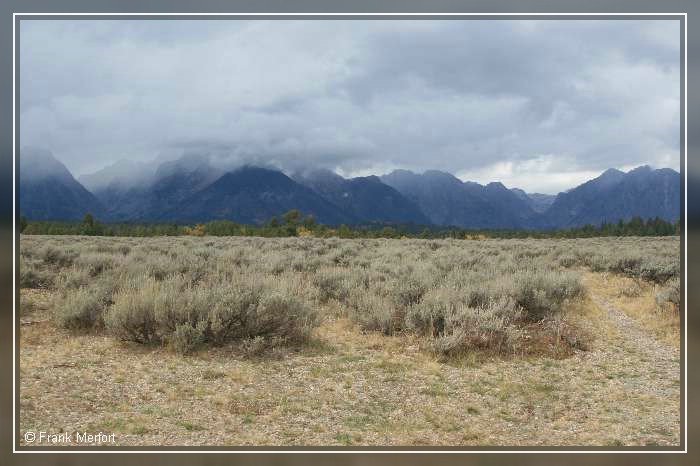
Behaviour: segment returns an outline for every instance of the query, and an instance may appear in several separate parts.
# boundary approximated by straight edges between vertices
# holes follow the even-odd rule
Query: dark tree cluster
[[[225,220],[218,220],[196,225],[129,223],[101,223],[90,214],[86,214],[82,222],[30,221],[21,216],[19,226],[22,234],[150,237],[155,236],[178,236],[185,235],[286,237],[301,236],[351,238],[414,238],[437,239],[451,238],[456,239],[501,238],[579,238],[609,236],[664,236],[681,235],[681,220],[671,223],[660,218],[646,219],[635,217],[627,221],[620,220],[615,223],[605,223],[599,226],[589,225],[577,228],[557,230],[474,230],[450,227],[423,226],[408,224],[389,225],[377,223],[331,226],[317,223],[313,216],[305,215],[298,210],[290,210],[279,218],[273,217],[264,225],[247,225]]]

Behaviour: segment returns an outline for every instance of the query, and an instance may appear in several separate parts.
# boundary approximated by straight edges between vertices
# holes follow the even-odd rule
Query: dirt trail
[[[591,286],[587,286],[592,301],[607,314],[609,322],[617,331],[618,337],[609,342],[608,349],[612,357],[620,357],[620,364],[633,370],[636,375],[628,384],[659,396],[677,397],[679,388],[675,383],[670,384],[667,382],[679,380],[680,372],[680,355],[679,350],[657,339],[632,318],[612,305],[607,299],[594,291]]]
[[[621,311],[612,306],[609,302],[593,293],[590,294],[592,300],[606,312],[610,320],[613,324],[620,332],[628,344],[638,352],[649,356],[653,359],[661,361],[672,361],[678,358],[679,354],[678,350],[658,340],[643,329],[631,318]]]

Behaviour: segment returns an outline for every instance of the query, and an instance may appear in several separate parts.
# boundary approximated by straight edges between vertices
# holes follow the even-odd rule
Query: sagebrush
[[[118,338],[143,343],[164,343],[185,354],[207,344],[220,345],[236,342],[252,354],[271,346],[304,344],[324,317],[340,314],[351,319],[365,331],[376,331],[390,336],[408,332],[426,338],[435,352],[448,356],[485,348],[498,352],[518,352],[525,329],[533,324],[558,320],[566,304],[585,295],[579,276],[580,268],[622,274],[657,284],[659,302],[679,305],[679,238],[632,238],[473,240],[266,238],[181,237],[130,238],[23,236],[20,243],[19,282],[23,288],[52,288],[57,291],[53,309],[56,323],[66,328],[108,332]]]

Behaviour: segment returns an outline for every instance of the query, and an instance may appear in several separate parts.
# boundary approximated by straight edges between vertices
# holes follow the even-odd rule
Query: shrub
[[[374,294],[357,290],[352,296],[350,310],[350,318],[358,324],[363,331],[379,331],[387,335],[391,335],[402,329],[405,316],[388,300]]]
[[[458,356],[467,352],[475,350],[488,350],[498,353],[512,352],[517,349],[521,331],[513,323],[519,321],[520,311],[512,299],[504,297],[481,308],[473,308],[461,305],[455,312],[446,315],[444,332],[433,341],[433,350],[441,356],[450,357]]]
[[[276,337],[271,337],[255,336],[257,337],[243,339],[240,345],[240,349],[247,357],[257,357],[271,351],[273,352],[279,349],[287,343],[286,338]]]
[[[658,306],[663,308],[667,303],[671,304],[677,309],[679,309],[681,300],[680,285],[680,279],[677,277],[668,282],[656,295],[656,301]]]
[[[46,245],[39,253],[39,257],[47,264],[63,267],[71,265],[76,256],[76,254],[70,251],[59,249],[50,245]]]
[[[114,267],[116,263],[115,257],[113,255],[102,253],[87,253],[89,254],[84,254],[76,258],[74,262],[76,268],[83,270],[91,277],[95,277],[101,274],[103,271],[108,270]]]
[[[279,255],[275,254],[267,257],[265,263],[265,271],[274,275],[280,275],[286,270],[291,269],[291,262],[290,258],[283,255]]]
[[[209,338],[216,344],[224,344],[225,342],[247,337],[250,320],[254,319],[255,310],[260,300],[263,291],[261,286],[237,284],[232,284],[228,286],[219,288],[212,300],[212,305],[210,309],[208,318],[209,326]]]
[[[565,300],[575,298],[583,295],[584,289],[578,278],[572,275],[553,272],[536,270],[538,271],[523,271],[516,276],[512,296],[516,304],[524,310],[526,321],[536,321],[553,317],[560,309]]]
[[[158,335],[165,337],[175,331],[178,326],[188,324],[193,327],[197,327],[202,320],[206,322],[213,296],[211,292],[203,287],[195,287],[190,284],[187,277],[178,275],[156,284],[152,304],[153,313],[157,326]]]
[[[629,255],[618,258],[611,263],[609,267],[609,271],[613,272],[627,275],[631,276],[635,276],[639,275],[641,265],[643,261],[642,257],[638,256],[632,256]]]
[[[444,333],[446,320],[450,316],[454,314],[459,306],[463,305],[463,295],[457,288],[436,288],[428,291],[420,302],[413,305],[408,309],[405,319],[406,324],[406,328],[423,335],[427,335],[436,337]]]
[[[254,357],[258,356],[267,351],[268,347],[268,342],[263,336],[257,336],[252,338],[247,338],[242,341],[240,347],[242,351],[245,355],[250,357]]]
[[[71,266],[60,271],[57,277],[56,282],[56,287],[63,290],[78,289],[87,286],[93,279],[90,274],[89,270],[75,266]]]
[[[339,301],[343,301],[347,299],[349,292],[344,274],[339,272],[326,272],[322,271],[314,276],[313,281],[314,285],[319,289],[321,301],[326,302],[331,299],[335,299]]]
[[[679,277],[679,262],[669,261],[665,262],[649,259],[640,266],[639,276],[643,279],[657,283],[664,283],[673,277]]]
[[[178,324],[175,329],[170,338],[170,342],[176,352],[183,354],[189,354],[204,342],[204,329],[205,323],[203,320],[199,325],[193,327],[190,323]]]
[[[262,296],[253,313],[248,317],[246,333],[249,337],[261,336],[281,338],[290,343],[302,343],[307,341],[313,328],[317,325],[317,316],[310,307],[293,297],[273,291]]]
[[[429,285],[414,277],[406,277],[396,280],[393,284],[392,289],[392,297],[394,301],[399,307],[406,308],[419,302],[427,290]]]
[[[558,261],[560,266],[567,268],[573,267],[573,266],[577,265],[578,261],[577,258],[572,255],[566,254],[568,255],[564,255],[560,256]]]
[[[563,269],[581,264],[594,270],[616,272],[666,285],[657,298],[664,305],[680,301],[677,280],[679,273],[678,239],[620,238],[561,240],[518,239],[495,241],[366,239],[362,240],[293,238],[279,239],[245,237],[227,238],[165,238],[115,239],[71,237],[21,237],[18,279],[22,287],[53,286],[65,295],[56,303],[68,327],[100,326],[100,315],[109,331],[118,338],[142,342],[154,341],[167,343],[176,351],[187,353],[202,345],[240,344],[246,354],[256,354],[271,347],[305,341],[318,321],[317,312],[308,305],[337,300],[345,313],[365,331],[378,331],[388,335],[409,330],[430,340],[443,356],[483,347],[503,352],[515,347],[520,328],[546,340],[552,335],[548,327],[557,317],[564,303],[584,293],[577,275]],[[71,294],[76,305],[67,306]]]
[[[619,295],[629,298],[640,297],[643,291],[639,284],[635,282],[632,282],[621,289]]]
[[[146,343],[158,339],[157,326],[155,315],[155,304],[160,292],[158,284],[151,278],[143,278],[132,281],[115,295],[114,303],[105,316],[105,323],[108,329],[117,337],[124,340]]]
[[[24,257],[20,256],[19,265],[19,284],[20,288],[37,288],[48,287],[53,284],[53,275],[47,271],[39,269],[38,265],[34,261],[25,260]]]
[[[27,315],[32,313],[36,311],[37,307],[35,300],[25,295],[20,295],[20,301],[19,312],[21,316]]]
[[[57,324],[62,327],[70,329],[83,329],[95,327],[101,327],[103,324],[103,316],[107,303],[107,298],[99,288],[80,288],[62,297],[55,307],[54,317]]]
[[[202,343],[224,344],[228,342],[257,336],[283,339],[287,342],[296,344],[305,342],[318,321],[315,312],[299,300],[274,289],[247,282],[227,286],[191,286],[182,276],[159,282],[149,277],[141,284],[131,283],[115,295],[115,301],[106,318],[108,328],[119,338],[143,343],[151,341],[170,341],[177,351],[187,352]]]

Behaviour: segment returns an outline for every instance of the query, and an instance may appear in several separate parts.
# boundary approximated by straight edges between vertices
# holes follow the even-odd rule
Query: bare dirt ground
[[[115,445],[175,446],[180,445],[236,446],[241,445],[474,445],[567,446],[680,445],[680,356],[668,323],[662,330],[649,327],[643,319],[619,305],[619,286],[611,284],[610,277],[586,272],[585,281],[590,297],[566,310],[588,336],[589,348],[563,360],[531,356],[482,360],[478,358],[442,363],[422,347],[421,339],[405,336],[388,337],[373,333],[363,334],[348,320],[328,317],[319,329],[312,346],[250,360],[231,348],[206,349],[185,358],[165,348],[122,343],[108,336],[71,333],[53,326],[45,292],[22,290],[22,296],[32,296],[36,309],[20,316],[20,436],[29,431],[115,433]],[[638,297],[624,299],[636,309],[649,307],[653,292],[644,288]]]

